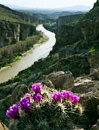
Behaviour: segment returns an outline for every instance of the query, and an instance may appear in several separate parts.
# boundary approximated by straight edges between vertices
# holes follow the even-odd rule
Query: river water
[[[34,64],[34,62],[39,60],[39,59],[47,57],[55,44],[56,40],[55,38],[55,34],[47,30],[42,26],[44,25],[38,25],[36,29],[39,31],[41,31],[46,35],[47,35],[49,39],[48,41],[41,44],[35,44],[31,50],[29,51],[23,56],[22,57],[20,60],[18,60],[11,65],[11,66],[4,68],[3,67],[0,71],[0,83],[6,82],[7,81],[12,78],[13,78],[21,71],[29,67]]]

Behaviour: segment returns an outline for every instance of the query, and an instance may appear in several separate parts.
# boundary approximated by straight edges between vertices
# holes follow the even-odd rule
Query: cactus
[[[13,123],[11,123],[9,129],[12,130],[16,129],[17,130],[22,130],[20,129],[29,130],[63,130],[63,129],[68,127],[68,122],[72,122],[77,125],[81,123],[81,125],[83,120],[87,120],[81,110],[78,104],[73,104],[68,100],[63,99],[63,101],[57,101],[53,100],[52,96],[48,94],[50,93],[48,91],[46,88],[46,92],[41,92],[42,96],[42,101],[38,102],[31,102],[31,107],[30,105],[29,111],[22,116],[21,111],[20,111],[19,115],[21,115],[19,119],[13,119]],[[30,101],[32,100],[31,98]]]

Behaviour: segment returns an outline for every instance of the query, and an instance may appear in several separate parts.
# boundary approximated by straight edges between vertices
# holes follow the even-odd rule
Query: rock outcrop
[[[34,25],[35,23],[35,25],[39,23],[39,21],[36,17],[27,15],[28,14],[21,13],[11,9],[5,6],[0,4],[0,47],[6,46],[10,44],[15,44],[17,41],[26,39],[27,37],[35,34],[36,33],[36,29]]]
[[[81,26],[83,37],[84,35],[84,40],[90,43],[91,42],[93,41],[93,43],[96,39],[98,42],[99,38],[99,21],[98,16],[96,20],[92,20],[88,19],[82,21],[82,28]]]
[[[63,16],[58,18],[60,19],[57,20],[57,26],[58,28],[68,23],[70,23],[78,18],[82,17],[81,16],[81,14],[76,14],[78,15],[74,14],[76,15]]]
[[[72,45],[74,43],[78,41],[82,38],[81,27],[80,29],[80,24],[76,24],[78,25],[76,26],[72,24],[73,25],[64,25],[56,30],[56,43],[53,49],[52,53],[58,52],[61,48],[63,48],[68,45]]]
[[[54,85],[56,89],[60,89],[58,88],[63,89],[65,90],[66,88],[66,90],[73,87],[74,85],[74,78],[71,72],[69,71],[65,72],[61,71],[57,72],[55,72],[48,74],[50,75],[45,76],[45,79],[47,79],[51,81]]]
[[[90,68],[90,76],[94,79],[99,79],[99,53],[95,54],[89,58]]]
[[[86,115],[88,116],[90,123],[91,124],[92,124],[97,120],[98,116],[97,107],[99,104],[99,81],[97,80],[93,81],[95,80],[93,80],[88,76],[83,76],[85,77],[80,77],[75,80],[75,82],[74,86],[71,90],[75,93],[79,93],[80,97],[81,97],[80,102],[84,107]]]
[[[11,44],[15,44],[17,41],[26,39],[28,36],[31,36],[36,34],[36,30],[35,26],[27,24],[17,23],[13,23],[4,21],[0,21],[0,47],[6,46]]]

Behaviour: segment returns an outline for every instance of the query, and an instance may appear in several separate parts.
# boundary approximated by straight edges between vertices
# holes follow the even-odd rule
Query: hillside
[[[62,16],[58,18],[56,24],[57,22],[57,28],[58,28],[66,24],[70,23],[76,19],[80,18],[82,14],[73,14],[75,15],[63,16]]]
[[[34,63],[31,67],[21,72],[13,79],[7,82],[0,85],[0,103],[2,107],[0,112],[1,112],[0,120],[10,128],[11,130],[16,129],[24,129],[24,130],[28,128],[36,130],[40,129],[41,130],[82,130],[99,130],[99,12],[99,4],[98,0],[91,11],[85,14],[78,19],[70,23],[66,24],[62,26],[56,30],[56,43],[52,51],[48,57],[44,59],[38,60],[40,61]],[[5,114],[7,109],[14,104],[19,102],[20,98],[24,96],[27,92],[33,96],[27,97],[28,98],[33,98],[34,93],[33,83],[42,82],[42,88],[39,89],[39,95],[38,102],[33,101],[29,100],[32,104],[28,112],[24,114],[24,111],[20,111],[19,116],[17,120],[13,120],[13,123]],[[66,100],[62,99],[61,94],[64,98],[63,90],[71,91],[76,95],[80,95],[80,102],[77,104],[72,104],[73,102],[66,97]],[[57,91],[60,96],[54,102],[52,95],[53,92],[56,92],[56,98],[57,96]]]
[[[35,17],[27,15],[26,14],[15,11],[5,6],[1,5],[0,6],[0,48],[6,46],[13,44],[14,44],[20,40],[24,40],[25,39],[29,36],[35,35],[36,33],[36,29],[35,25],[39,23],[39,20]]]
[[[38,19],[36,17],[32,17],[22,13],[20,13],[9,8],[0,4],[0,20],[8,21],[12,22],[16,22],[21,23],[19,22],[26,23],[24,22],[29,23],[38,23]]]

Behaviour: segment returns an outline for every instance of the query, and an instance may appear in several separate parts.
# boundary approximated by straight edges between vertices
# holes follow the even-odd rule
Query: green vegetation
[[[89,53],[94,54],[96,53],[96,50],[93,48],[92,47],[89,51]]]
[[[33,17],[26,15],[26,14],[15,11],[7,7],[0,4],[0,20],[13,22],[22,23],[36,23],[34,24],[38,23],[38,19],[37,18],[32,16]]]
[[[37,34],[29,37],[27,38],[23,41],[19,41],[15,44],[11,45],[1,48],[0,49],[0,67],[6,66],[10,64],[15,61],[20,59],[20,56],[22,56],[22,52],[23,53],[32,48],[34,44],[39,43],[41,43],[49,39],[42,33],[41,32],[37,32]]]
[[[96,47],[98,48],[94,48],[92,47],[89,51],[90,54],[97,54],[95,53],[99,52],[99,46]]]
[[[52,31],[50,32],[55,32],[57,27],[56,23],[46,23],[42,25],[46,28],[46,29]]]

